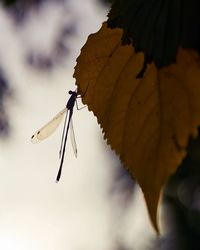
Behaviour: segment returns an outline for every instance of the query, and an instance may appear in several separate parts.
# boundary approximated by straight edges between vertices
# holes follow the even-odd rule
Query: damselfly
[[[71,95],[67,103],[65,108],[56,115],[56,116],[40,129],[33,135],[32,134],[31,140],[33,143],[37,143],[45,139],[51,135],[54,132],[61,122],[65,114],[65,118],[63,130],[61,142],[59,153],[60,163],[59,169],[56,180],[58,182],[61,176],[62,169],[64,158],[66,146],[67,138],[69,129],[70,127],[70,132],[72,145],[75,156],[77,157],[77,149],[74,132],[72,118],[74,105],[76,104],[77,109],[81,108],[78,108],[77,99],[81,97],[81,96],[77,94],[77,91],[69,91],[68,93]]]

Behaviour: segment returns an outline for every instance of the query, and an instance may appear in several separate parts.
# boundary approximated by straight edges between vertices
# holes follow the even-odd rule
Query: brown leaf
[[[137,75],[141,72],[144,62],[144,57],[142,53],[136,53],[131,45],[122,46],[120,42],[122,31],[119,29],[108,29],[105,23],[97,34],[90,35],[77,60],[74,76],[79,89],[80,93],[84,93],[87,88],[86,94],[83,97],[83,102],[88,105],[89,110],[92,110],[97,117],[98,121],[103,129],[107,141],[120,157],[120,158],[131,174],[135,177],[142,188],[150,216],[154,226],[158,231],[157,222],[157,207],[161,188],[165,183],[169,175],[174,172],[186,154],[186,149],[189,136],[197,134],[197,127],[200,123],[200,67],[198,54],[193,51],[180,49],[177,56],[177,63],[158,70],[153,63],[148,66],[142,79],[137,79]]]

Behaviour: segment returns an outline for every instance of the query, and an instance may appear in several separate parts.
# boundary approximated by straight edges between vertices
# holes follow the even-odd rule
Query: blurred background
[[[76,59],[89,34],[96,32],[107,18],[106,16],[110,7],[108,1],[92,0],[51,0],[22,1],[1,1],[0,10],[0,29],[1,33],[0,46],[0,144],[0,249],[14,250],[102,250],[150,249],[154,245],[155,233],[149,220],[141,191],[121,165],[118,159],[106,144],[96,119],[86,108],[80,111],[74,111],[74,127],[78,150],[78,158],[74,158],[69,139],[61,179],[57,184],[55,180],[59,165],[58,153],[61,139],[62,125],[51,137],[39,144],[32,144],[30,140],[31,135],[65,107],[68,96],[68,90],[75,90],[75,81],[72,77],[76,63]]]
[[[96,119],[86,108],[80,111],[74,111],[74,126],[78,150],[78,159],[74,158],[69,139],[60,183],[55,182],[59,164],[58,154],[62,131],[62,125],[51,137],[39,144],[31,144],[30,139],[33,133],[46,123],[65,106],[68,98],[68,91],[76,89],[73,77],[74,67],[81,48],[87,40],[88,35],[97,31],[105,20],[110,7],[109,0],[28,0],[2,0],[0,6],[0,166],[0,248],[4,250],[114,250],[144,250],[149,249],[176,250],[180,249],[199,250],[200,241],[200,167],[200,138],[190,143],[188,155],[175,175],[170,178],[169,182],[163,191],[162,205],[159,210],[160,218],[161,236],[157,238],[149,220],[141,191],[137,184],[132,180],[115,155],[106,144]]]

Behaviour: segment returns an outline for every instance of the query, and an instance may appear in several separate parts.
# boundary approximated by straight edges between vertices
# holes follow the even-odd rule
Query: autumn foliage
[[[92,110],[96,116],[109,145],[114,149],[132,176],[136,178],[143,191],[151,219],[156,229],[158,229],[157,222],[157,208],[161,190],[170,174],[174,172],[181,162],[186,154],[186,149],[188,142],[190,136],[197,136],[197,128],[200,124],[200,86],[198,80],[200,77],[200,71],[199,56],[195,51],[189,50],[179,49],[177,56],[177,62],[161,69],[157,69],[153,62],[144,69],[144,57],[143,53],[136,53],[131,45],[121,46],[122,29],[109,29],[105,22],[101,29],[95,34],[90,35],[77,60],[74,76],[76,80],[80,93],[84,93],[87,87],[87,91],[83,98],[83,102],[88,105],[89,110]],[[142,77],[137,77],[143,69],[144,73]]]

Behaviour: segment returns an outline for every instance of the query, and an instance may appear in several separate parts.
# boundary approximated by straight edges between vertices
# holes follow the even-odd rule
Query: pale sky
[[[1,202],[0,211],[0,249],[9,250],[116,250],[116,243],[121,242],[129,249],[147,249],[154,232],[150,224],[141,192],[138,187],[125,211],[122,202],[123,194],[119,192],[110,197],[109,191],[113,183],[114,172],[120,164],[119,160],[106,144],[96,119],[86,108],[80,111],[74,111],[74,126],[79,155],[75,159],[69,139],[61,179],[58,185],[55,181],[59,165],[58,153],[61,139],[62,126],[49,138],[37,145],[30,142],[31,135],[65,107],[68,96],[68,90],[75,89],[75,81],[72,76],[77,57],[89,34],[98,31],[102,22],[106,19],[107,11],[97,4],[95,0],[80,0],[69,0],[70,12],[66,13],[66,9],[52,3],[47,6],[39,13],[30,13],[28,22],[22,27],[16,27],[7,14],[0,8],[0,29],[2,34],[0,41],[0,53],[1,63],[14,94],[14,98],[7,103],[7,110],[9,114],[12,131],[11,135],[7,141],[0,141],[0,198]],[[25,63],[24,58],[25,53],[32,48],[48,51],[52,45],[57,26],[63,22],[72,22],[76,20],[78,33],[68,41],[71,53],[67,55],[63,63],[58,66],[51,72],[42,73],[32,68]]]

